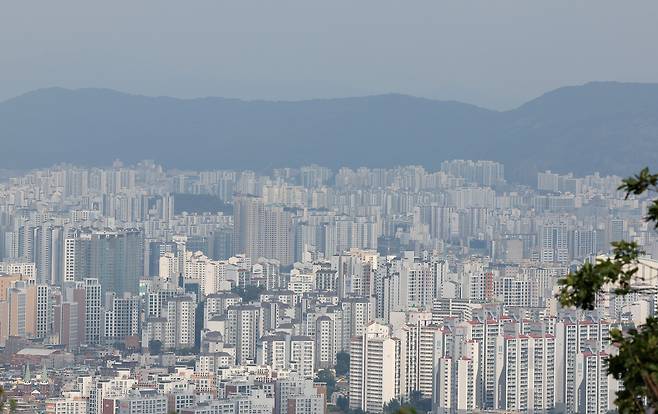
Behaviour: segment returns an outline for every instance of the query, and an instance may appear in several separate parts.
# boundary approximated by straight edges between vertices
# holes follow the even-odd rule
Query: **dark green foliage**
[[[417,412],[417,411],[414,407],[404,406],[398,410],[395,414],[416,414]]]
[[[407,403],[402,405],[398,399],[394,399],[384,406],[384,414],[416,414],[428,412],[431,412],[431,407],[427,410],[417,409],[412,403]],[[339,397],[337,401],[337,408],[342,412],[348,414],[368,414],[360,409],[349,409],[349,400],[345,397]],[[431,399],[429,403],[431,405]]]
[[[419,412],[413,405],[409,404],[401,404],[398,399],[394,399],[384,406],[384,414],[415,414]]]
[[[197,304],[195,315],[195,343],[193,348],[195,353],[199,353],[201,345],[201,332],[204,326],[205,305],[205,301]]]
[[[337,353],[336,358],[337,363],[335,367],[336,375],[339,376],[343,376],[349,373],[350,363],[350,355],[346,352],[342,351]]]
[[[635,242],[620,241],[612,243],[614,250],[614,257],[603,260],[599,260],[596,264],[586,263],[577,271],[568,275],[557,283],[562,287],[559,295],[560,303],[564,306],[574,306],[589,310],[594,309],[596,299],[606,285],[611,285],[617,295],[627,294],[634,290],[631,284],[634,280],[634,276],[638,270],[636,266],[638,258],[643,253]]]
[[[260,295],[264,289],[258,286],[247,286],[244,288],[239,287],[235,286],[237,287],[232,288],[232,292],[236,293],[241,297],[243,302],[249,302],[256,301],[260,299]]]
[[[162,342],[158,340],[150,340],[148,344],[149,353],[153,355],[160,355],[162,352]]]
[[[658,230],[658,200],[653,200],[649,206],[647,216],[644,218],[648,221],[650,221],[654,222],[654,228]]]
[[[427,413],[432,411],[432,403],[431,398],[424,398],[420,391],[416,390],[411,392],[408,400],[402,403],[398,399],[394,399],[384,406],[384,414],[406,414]]]
[[[615,329],[611,331],[611,338],[619,353],[608,358],[608,372],[623,385],[623,389],[617,393],[616,405],[620,413],[637,413],[654,412],[658,407],[658,319],[649,317],[644,325],[624,331]],[[595,308],[597,296],[604,294],[624,295],[635,292],[656,293],[656,289],[638,275],[638,259],[643,253],[636,243],[621,241],[613,243],[614,257],[599,261],[595,264],[586,263],[577,271],[568,275],[559,281],[561,288],[559,295],[560,303],[564,306],[574,306],[588,310]],[[641,195],[646,192],[658,190],[658,174],[651,174],[646,167],[638,174],[623,181],[619,189],[626,192],[626,198],[632,195]],[[646,220],[658,229],[658,200],[653,200],[649,205]]]
[[[658,189],[658,174],[651,174],[648,168],[644,168],[640,173],[632,177],[623,180],[618,190],[622,190],[626,192],[626,199],[632,194],[635,195],[640,195],[648,191],[656,192]],[[653,200],[649,206],[645,220],[648,222],[653,222],[654,228],[658,230],[658,200]]]
[[[386,404],[384,408],[384,413],[387,414],[393,414],[398,412],[402,407],[400,400],[396,399],[393,399]]]
[[[334,373],[331,370],[326,369],[318,371],[315,382],[322,383],[326,384],[327,390],[327,398],[330,399],[335,389],[336,381]]]
[[[644,412],[644,397],[649,398],[649,402],[653,408],[658,407],[658,318],[649,318],[646,324],[635,329],[631,329],[624,333],[618,330],[611,330],[611,338],[618,347],[619,353],[609,358],[608,372],[615,378],[623,382],[624,390],[618,392],[616,402],[621,413],[627,413]]]
[[[115,342],[112,346],[121,353],[121,355],[125,357],[127,354],[128,356],[128,349],[125,343],[126,342]]]
[[[337,408],[346,413],[349,411],[349,401],[347,397],[342,396],[337,398],[336,404]]]
[[[426,413],[432,411],[432,402],[431,398],[424,398],[422,393],[417,390],[410,392],[410,397],[408,402],[406,405],[412,407],[422,413]]]
[[[655,190],[658,183],[658,174],[651,174],[648,167],[643,168],[639,174],[622,180],[622,184],[620,185],[619,190],[626,191],[626,199],[632,194],[635,195],[640,195],[649,190]]]

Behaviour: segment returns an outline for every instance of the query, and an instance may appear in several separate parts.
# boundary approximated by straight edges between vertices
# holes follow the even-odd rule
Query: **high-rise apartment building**
[[[304,378],[310,379],[314,379],[314,350],[315,346],[314,339],[308,336],[292,336],[290,339],[290,369],[295,371]]]
[[[452,355],[440,358],[437,365],[436,381],[433,396],[433,405],[437,414],[464,413],[473,412],[478,406],[477,400],[479,360],[479,344],[474,340],[458,344],[459,350]]]
[[[100,230],[78,229],[71,231],[64,242],[64,281],[74,281],[89,278],[97,279],[105,292],[113,292],[121,294],[125,292],[138,293],[139,280],[144,270],[144,244],[142,231],[138,229],[132,229],[106,230]]]
[[[278,260],[282,266],[286,266],[292,264],[294,260],[294,242],[293,213],[283,206],[277,205],[265,205],[262,198],[250,195],[239,195],[234,198],[234,234],[235,252],[243,253],[254,261],[262,257]]]
[[[37,297],[36,292],[36,286],[34,281],[15,281],[7,291],[7,304],[8,302],[6,317],[7,325],[8,329],[6,330],[7,336],[14,336],[26,338],[35,338],[37,329],[36,306]]]
[[[80,322],[84,316],[82,307],[76,302],[67,300],[61,295],[56,298],[53,308],[53,337],[56,344],[64,346],[67,350],[72,351],[77,350],[84,341],[84,321]]]
[[[88,402],[87,398],[83,397],[79,391],[77,392],[65,392],[65,397],[47,399],[45,403],[45,414],[88,414]]]
[[[336,344],[341,342],[337,338],[337,325],[342,326],[340,318],[337,322],[335,319],[336,314],[330,315],[321,315],[310,322],[313,323],[313,331],[315,339],[315,369],[325,369],[333,367],[335,364],[336,354],[338,350]],[[340,333],[343,331],[338,328]]]
[[[112,399],[107,403],[104,404],[104,412],[110,409],[117,414],[168,414],[168,400],[166,396],[159,393],[154,389],[140,389],[138,390],[131,390],[124,396]]]
[[[139,296],[135,296],[125,293],[122,297],[110,292],[106,297],[106,301],[108,305],[104,311],[103,324],[103,336],[106,341],[124,341],[126,337],[139,335],[140,329],[141,305],[141,301]]]
[[[257,357],[257,341],[262,336],[261,311],[259,306],[244,304],[239,304],[228,307],[226,315],[227,319],[227,325],[225,343],[234,345],[236,349],[236,359],[238,364],[246,364],[250,362],[255,362]]]
[[[63,264],[64,244],[64,228],[61,226],[48,225],[44,224],[34,229],[34,242],[33,253],[37,271],[36,279],[40,283],[46,283],[52,285],[60,285],[63,281],[63,272],[64,268]]]
[[[351,341],[350,348],[350,371],[349,394],[349,408],[358,409],[372,413],[379,413],[383,412],[384,405],[400,395],[400,340],[391,336],[391,327],[373,322],[367,326],[364,333],[360,336],[354,336]]]
[[[342,310],[342,339],[341,349],[346,350],[350,347],[349,343],[353,336],[361,336],[365,332],[368,325],[373,319],[372,315],[373,309],[370,299],[365,297],[354,297],[342,301],[340,305]]]
[[[556,364],[556,404],[557,408],[567,413],[579,413],[578,396],[580,384],[577,380],[578,360],[578,355],[584,352],[588,352],[596,354],[606,351],[610,343],[610,334],[611,324],[606,321],[590,317],[580,320],[574,317],[568,317],[559,321],[555,326]]]
[[[46,339],[51,332],[53,319],[50,285],[38,284],[33,280],[21,280],[22,277],[5,277],[3,283],[11,279],[11,284],[1,283],[4,290],[3,296],[4,300],[0,300],[0,344],[4,344],[7,339],[11,336],[33,339]]]
[[[21,276],[21,279],[29,280],[36,280],[36,272],[37,274],[36,265],[34,262],[15,261],[4,261],[0,263],[0,274],[4,274],[12,276],[14,275]],[[0,298],[2,298],[5,293],[3,289],[0,293]],[[0,289],[2,286],[0,284]]]
[[[500,364],[497,364],[497,358],[498,336],[504,332],[505,325],[512,321],[505,318],[489,318],[482,320],[475,320],[467,322],[465,326],[466,330],[466,339],[478,341],[480,354],[478,360],[480,365],[478,383],[478,406],[487,409],[496,409],[499,405],[500,397],[499,388],[501,385],[499,381],[500,377]]]
[[[164,349],[171,350],[192,349],[195,345],[196,299],[190,295],[178,295],[166,299],[160,306],[160,312],[158,316],[150,316],[146,318],[142,328],[142,347],[147,348],[151,341],[159,341]]]
[[[442,339],[439,326],[431,324],[431,321],[419,321],[403,325],[400,330],[395,332],[395,336],[400,339],[401,348],[400,353],[401,375],[401,392],[403,396],[409,397],[414,392],[420,392],[424,398],[432,398],[436,371],[436,367],[442,354]]]
[[[264,216],[264,206],[262,198],[251,195],[242,194],[234,196],[233,205],[234,227],[234,235],[233,239],[235,244],[234,250],[238,253],[243,253],[254,261],[263,256],[264,246],[263,247],[264,239],[262,236]]]
[[[84,304],[83,319],[84,323],[85,343],[89,345],[98,344],[102,341],[103,337],[102,317],[103,301],[102,287],[97,279],[88,278],[80,282],[76,282],[76,290],[78,297],[83,296],[76,302]]]
[[[497,409],[520,412],[543,412],[550,411],[555,405],[554,340],[553,336],[541,336],[511,335],[499,334],[497,350],[501,364],[499,368],[500,376],[500,396]]]
[[[610,382],[613,380],[608,376],[607,369],[607,363],[608,353],[600,351],[598,353],[595,348],[584,349],[575,356],[576,370],[574,379],[577,386],[575,397],[575,402],[576,412],[580,414],[597,414],[610,412],[613,407],[610,406]]]
[[[274,414],[323,414],[327,412],[326,403],[326,387],[315,383],[310,379],[297,375],[293,375],[288,378],[277,380],[275,384],[275,401]]]
[[[279,261],[281,265],[286,266],[291,265],[294,261],[294,241],[293,214],[286,207],[277,205],[268,205],[264,207],[263,223],[260,237],[263,239],[262,245],[263,247],[262,256],[266,258],[275,259]]]

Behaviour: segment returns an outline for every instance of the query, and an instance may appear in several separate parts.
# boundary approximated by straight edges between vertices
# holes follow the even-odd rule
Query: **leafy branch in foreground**
[[[614,378],[623,382],[624,389],[618,392],[616,402],[621,413],[645,412],[644,403],[645,397],[649,399],[650,407],[658,407],[658,318],[649,318],[645,324],[635,329],[631,329],[624,334],[617,329],[611,330],[611,338],[618,348],[618,354],[608,359],[608,371]]]
[[[622,180],[622,183],[618,189],[626,192],[626,200],[631,195],[640,195],[647,191],[651,190],[655,191],[658,185],[658,174],[651,174],[648,167],[643,168],[639,174]]]
[[[622,390],[617,393],[616,405],[620,413],[636,413],[655,412],[658,408],[658,319],[649,317],[643,325],[623,332],[617,329],[611,330],[611,338],[618,351],[615,355],[608,357],[608,373],[623,384]],[[613,244],[613,256],[603,259],[598,259],[596,263],[586,263],[577,271],[569,274],[558,282],[560,289],[558,297],[561,305],[567,307],[573,306],[587,310],[593,310],[600,295],[612,293],[621,297],[631,293],[657,293],[656,282],[650,283],[638,274],[639,259],[643,254],[636,242],[618,241]],[[656,192],[658,188],[658,174],[651,174],[647,167],[638,174],[623,180],[618,190],[626,191],[626,199],[632,195],[641,195],[646,192]],[[658,229],[658,198],[650,202],[645,220],[653,225],[654,229]]]
[[[620,241],[612,243],[614,250],[613,258],[600,259],[594,264],[587,262],[577,271],[569,274],[564,278],[557,282],[561,287],[559,298],[561,305],[566,307],[575,306],[587,310],[593,310],[596,304],[597,296],[602,293],[607,286],[612,286],[616,295],[624,295],[641,288],[633,287],[634,277],[638,271],[637,265],[639,258],[643,253],[635,242]]]

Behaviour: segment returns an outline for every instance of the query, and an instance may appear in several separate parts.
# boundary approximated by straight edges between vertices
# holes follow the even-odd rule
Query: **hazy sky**
[[[181,0],[37,1],[20,0],[0,2],[0,101],[40,87],[106,87],[139,94],[190,97],[209,95],[246,98],[299,99],[397,92],[433,98],[462,100],[493,108],[510,108],[553,88],[595,80],[658,82],[658,1],[579,0],[479,0],[427,1],[405,0],[279,0],[259,1]]]

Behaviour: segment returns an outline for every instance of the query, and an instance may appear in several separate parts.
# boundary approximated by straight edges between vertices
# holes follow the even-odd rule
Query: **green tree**
[[[9,412],[11,413],[15,413],[18,407],[18,404],[16,400],[14,399],[10,399],[9,402]]]
[[[0,412],[4,410],[5,400],[6,397],[4,388],[1,385],[0,388]]]
[[[327,390],[327,399],[330,399],[335,389],[336,383],[335,375],[331,370],[327,369],[323,369],[318,372],[314,382],[326,384]]]
[[[162,351],[162,342],[158,340],[150,340],[148,344],[149,353],[153,355],[160,355]]]
[[[181,356],[188,356],[193,355],[195,354],[195,350],[192,348],[183,348],[175,351],[176,355]]]
[[[425,413],[432,411],[432,405],[431,398],[425,398],[420,390],[415,390],[410,393],[409,402],[405,405],[415,409],[420,412]]]
[[[421,401],[422,401],[423,397],[422,392],[418,390],[413,390],[415,391],[411,391],[409,398],[411,405],[415,405]]]
[[[336,404],[337,408],[339,408],[342,412],[347,413],[349,410],[349,401],[347,397],[341,396],[337,398]]]
[[[622,331],[617,329],[611,331],[612,341],[618,349],[618,354],[608,357],[608,372],[623,384],[623,390],[617,392],[615,403],[620,413],[642,413],[658,411],[658,319],[649,317],[644,325]],[[577,271],[569,274],[560,281],[559,302],[566,307],[574,306],[587,310],[595,309],[597,298],[603,295],[627,295],[633,293],[656,294],[656,281],[645,280],[638,272],[639,260],[643,253],[635,242],[620,241],[613,244],[613,256],[604,259],[600,259],[595,263],[586,263]],[[658,192],[658,174],[652,174],[647,167],[638,174],[623,180],[619,188],[626,193],[626,197]],[[649,204],[645,220],[653,225],[654,229],[658,229],[658,199],[653,199]]]
[[[260,299],[260,295],[265,289],[261,286],[255,286],[251,285],[244,288],[237,286],[232,288],[232,292],[238,294],[241,298],[243,302],[250,302],[255,301]]]
[[[416,414],[417,412],[417,410],[413,407],[408,406],[404,406],[395,412],[395,414]]]
[[[336,353],[336,360],[337,362],[335,368],[336,376],[344,376],[349,373],[350,363],[350,356],[348,352],[343,351]]]
[[[397,399],[393,399],[386,404],[384,408],[384,413],[387,414],[393,414],[399,412],[399,411],[402,407],[401,401]]]

